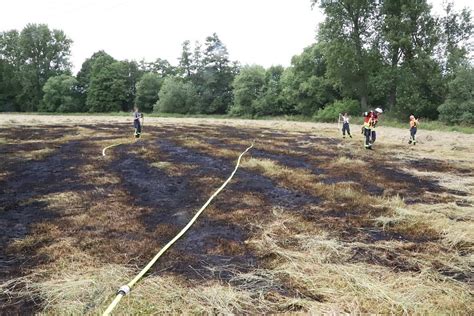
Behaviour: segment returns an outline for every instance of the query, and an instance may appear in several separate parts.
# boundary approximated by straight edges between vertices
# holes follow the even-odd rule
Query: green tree
[[[380,50],[387,70],[382,72],[386,77],[379,76],[378,81],[386,84],[387,99],[386,110],[394,109],[397,104],[397,96],[406,102],[410,99],[410,103],[424,103],[423,99],[414,99],[416,95],[420,96],[424,94],[423,90],[433,90],[435,87],[428,87],[426,83],[415,79],[435,75],[432,70],[436,72],[432,57],[436,46],[439,42],[439,27],[436,19],[432,16],[430,5],[424,0],[417,1],[401,0],[387,0],[382,3],[381,12],[381,41]],[[400,113],[400,107],[405,108],[409,105],[406,103],[399,106],[398,110]],[[427,103],[434,102],[427,96]],[[400,85],[404,90],[399,91]],[[410,77],[408,81],[406,76]]]
[[[239,115],[249,115],[253,116],[259,113],[260,107],[259,103],[263,102],[265,83],[265,79],[266,73],[264,67],[255,65],[253,66],[246,66],[242,68],[239,74],[235,78],[233,83],[234,103],[231,109],[231,113]]]
[[[17,96],[20,92],[20,83],[17,77],[17,74],[13,65],[12,65],[6,60],[0,58],[0,112],[5,111],[16,111],[20,110],[19,104],[17,102]]]
[[[186,77],[190,78],[193,72],[193,66],[192,55],[190,47],[190,42],[191,41],[187,40],[183,42],[182,47],[182,51],[181,56],[179,59],[179,74],[185,77]]]
[[[129,71],[127,63],[117,61],[119,62],[108,63],[103,57],[99,57],[93,65],[91,79],[86,104],[90,112],[104,112],[119,111],[125,108],[129,99],[128,81]]]
[[[19,96],[24,110],[29,111],[35,111],[43,97],[43,86],[50,77],[70,73],[70,65],[69,61],[71,40],[60,30],[50,30],[46,24],[28,24],[22,31],[20,35],[20,40],[21,58],[23,65],[21,68],[22,92]]]
[[[77,75],[78,87],[78,91],[80,94],[80,107],[79,111],[83,112],[87,112],[89,110],[86,104],[87,96],[89,89],[92,73],[92,69],[97,60],[101,57],[100,65],[106,65],[115,62],[115,59],[104,51],[100,49],[100,51],[93,53],[91,57],[86,59],[83,63],[80,70]],[[96,71],[102,67],[96,66]]]
[[[135,102],[143,112],[150,112],[153,110],[153,106],[156,104],[159,99],[159,94],[163,81],[162,77],[160,75],[153,73],[145,73],[137,85],[137,92]]]
[[[155,111],[167,113],[178,113],[183,114],[190,113],[194,113],[195,111],[194,107],[197,102],[198,98],[197,92],[194,86],[191,82],[185,82],[181,79],[176,77],[169,77],[165,79],[163,84],[159,93],[159,100],[155,106]]]
[[[444,16],[440,19],[442,31],[441,37],[442,41],[442,48],[443,68],[445,73],[449,76],[469,57],[470,43],[473,33],[473,24],[470,10],[466,8],[460,11],[453,10],[454,2],[450,1],[444,3]]]
[[[430,57],[421,57],[410,60],[412,61],[403,64],[400,69],[400,77],[403,78],[398,85],[397,94],[397,105],[391,110],[398,118],[405,118],[410,113],[417,113],[418,116],[428,118],[434,120],[438,118],[438,113],[437,109],[443,102],[445,92],[445,88],[441,71],[441,67],[435,60]]]
[[[19,45],[19,32],[16,30],[12,30],[6,32],[0,33],[0,111],[21,111],[21,105],[18,98],[22,90],[20,77],[21,57],[21,53]]]
[[[126,70],[126,101],[122,103],[122,107],[121,110],[127,112],[133,109],[134,103],[136,98],[137,90],[137,85],[139,81],[143,75],[143,72],[139,68],[139,64],[135,61],[130,61],[126,60],[121,62]]]
[[[261,102],[258,103],[257,113],[260,115],[275,115],[288,114],[291,112],[291,108],[288,106],[283,97],[282,90],[283,90],[282,79],[281,81],[284,72],[284,68],[280,65],[276,66],[272,66],[265,71],[265,81],[264,94]]]
[[[177,69],[171,65],[168,61],[164,59],[159,58],[152,62],[145,62],[144,60],[140,61],[139,66],[139,70],[143,73],[150,72],[158,74],[162,77],[173,76],[177,74]]]
[[[455,77],[449,84],[449,91],[447,99],[438,109],[440,113],[440,120],[450,123],[463,124],[474,124],[474,67],[468,64],[466,65],[460,65],[455,73]]]
[[[369,80],[369,70],[370,60],[368,51],[374,44],[375,38],[373,35],[377,21],[377,2],[370,0],[350,0],[326,1],[310,0],[314,5],[318,4],[323,10],[326,15],[325,21],[320,26],[320,30],[318,35],[321,42],[324,43],[325,55],[327,63],[327,75],[341,91],[345,96],[350,97],[354,95],[358,97],[362,107],[366,108],[368,104],[369,90],[368,84]]]
[[[215,32],[213,35],[206,38],[202,62],[203,68],[201,77],[202,79],[199,91],[202,98],[204,108],[200,108],[201,112],[209,114],[223,114],[227,112],[232,102],[232,83],[236,72],[233,68],[229,58],[227,49]]]
[[[42,102],[39,108],[40,111],[51,112],[76,112],[80,109],[78,86],[78,81],[73,77],[69,75],[58,75],[60,76],[50,77],[43,87],[43,91],[44,93]]]
[[[43,97],[43,86],[50,77],[62,74],[70,74],[70,65],[69,61],[71,40],[67,37],[63,31],[54,29],[50,30],[46,24],[29,24],[19,33],[16,31],[11,31],[1,34],[0,53],[2,59],[7,61],[15,71],[15,77],[22,86],[16,97],[20,111],[35,111]]]
[[[320,108],[326,104],[332,102],[338,95],[331,82],[326,76],[327,70],[327,64],[323,49],[320,44],[314,44],[304,49],[302,54],[294,56],[291,62],[291,66],[286,69],[282,75],[281,81],[282,85],[282,96],[284,100],[286,114],[295,113],[311,116]]]

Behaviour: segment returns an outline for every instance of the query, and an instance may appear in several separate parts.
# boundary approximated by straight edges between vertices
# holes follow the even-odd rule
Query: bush
[[[440,120],[452,124],[474,124],[474,67],[469,67],[459,68],[454,79],[449,84],[449,91],[447,100],[437,109],[440,113]]]
[[[230,113],[234,115],[247,115],[254,116],[258,111],[262,104],[265,85],[265,69],[261,66],[245,66],[235,78],[233,84],[234,104],[231,106]]]
[[[58,76],[50,77],[43,88],[44,95],[41,103],[38,109],[43,112],[73,112],[78,111],[80,107],[79,100],[79,95],[77,91],[77,81],[74,77],[67,75],[60,75]]]
[[[137,90],[136,94],[135,103],[143,112],[152,112],[154,104],[156,104],[159,99],[159,93],[162,83],[162,78],[158,74],[152,73],[145,73],[137,85]]]
[[[470,125],[474,124],[474,100],[467,100],[463,102],[457,102],[454,100],[448,100],[438,108],[440,114],[440,120],[447,123],[452,124],[463,124]]]
[[[350,99],[344,99],[342,100],[338,100],[331,104],[327,105],[323,109],[319,109],[314,116],[314,120],[315,119],[319,121],[330,122],[334,122],[338,118],[340,113],[346,112],[351,115],[357,115],[360,111],[360,106],[358,101]]]
[[[181,114],[194,113],[200,101],[194,85],[190,82],[185,83],[180,78],[174,77],[170,77],[165,79],[162,87],[159,93],[159,100],[155,106],[155,111],[167,113],[177,113]]]

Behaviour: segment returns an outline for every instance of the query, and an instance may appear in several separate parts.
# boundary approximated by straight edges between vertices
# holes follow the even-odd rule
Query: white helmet
[[[381,108],[377,108],[376,107],[375,112],[379,113],[383,113],[383,110]]]

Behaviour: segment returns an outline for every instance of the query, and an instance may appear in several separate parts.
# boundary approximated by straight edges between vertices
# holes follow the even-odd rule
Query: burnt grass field
[[[255,146],[244,158],[240,169],[225,190],[215,199],[185,236],[168,251],[116,309],[120,313],[283,313],[288,312],[473,313],[474,156],[472,135],[437,133],[420,136],[418,147],[407,147],[405,130],[387,129],[386,138],[380,137],[372,152],[363,149],[362,136],[355,132],[354,139],[342,139],[333,125],[280,126],[270,123],[214,123],[210,120],[162,120],[145,125],[143,138],[135,142],[128,122],[96,122],[17,125],[13,122],[0,126],[0,313],[95,314],[104,310],[119,286],[129,281],[187,222],[231,173],[239,154],[255,140]],[[118,142],[125,143],[109,149],[103,157],[101,148]]]

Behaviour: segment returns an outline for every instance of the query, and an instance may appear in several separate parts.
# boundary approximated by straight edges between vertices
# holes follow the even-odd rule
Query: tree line
[[[474,124],[474,103],[473,99],[474,73],[471,42],[473,27],[470,10],[455,11],[452,3],[445,3],[443,15],[435,16],[426,0],[310,0],[313,6],[317,6],[325,13],[325,20],[319,26],[315,42],[291,59],[291,65],[287,68],[278,65],[267,68],[257,65],[242,66],[236,61],[231,61],[226,47],[216,34],[209,35],[203,43],[184,41],[176,67],[160,57],[153,62],[128,60],[118,61],[102,50],[85,60],[76,76],[71,73],[70,50],[72,40],[60,30],[52,30],[45,24],[29,24],[21,32],[13,30],[0,33],[0,111],[93,112],[130,111],[135,103],[144,111],[190,114],[229,114],[240,116],[305,115],[321,120],[333,120],[342,110],[354,114],[371,107],[382,107],[392,116],[406,118],[410,113],[430,119],[439,119],[451,123]]]

